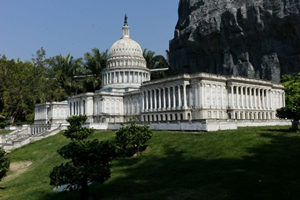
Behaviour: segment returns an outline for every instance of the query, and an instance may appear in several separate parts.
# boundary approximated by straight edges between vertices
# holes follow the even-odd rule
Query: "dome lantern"
[[[126,13],[124,19],[124,24],[122,28],[123,32],[123,39],[125,37],[129,37],[129,31],[130,27],[128,25],[127,20],[128,18]]]

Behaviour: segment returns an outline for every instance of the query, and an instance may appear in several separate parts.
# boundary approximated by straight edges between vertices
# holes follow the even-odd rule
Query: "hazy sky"
[[[169,49],[169,40],[173,39],[175,27],[178,19],[177,10],[179,0],[92,0],[0,0],[0,54],[5,54],[7,58],[19,58],[23,61],[30,60],[33,54],[42,47],[46,50],[46,56],[49,57],[61,54],[64,56],[69,53],[76,58],[83,57],[84,53],[90,52],[92,48],[99,48],[101,52],[111,48],[112,44],[122,36],[122,28],[125,12],[128,16],[128,24],[130,27],[130,34],[131,38],[138,42],[143,49],[147,49],[153,51],[157,54],[165,55],[165,50]]]

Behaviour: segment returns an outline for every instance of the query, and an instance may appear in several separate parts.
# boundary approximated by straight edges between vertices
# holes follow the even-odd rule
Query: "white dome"
[[[150,70],[146,66],[146,61],[143,56],[143,52],[141,46],[135,41],[129,37],[129,27],[125,20],[123,28],[123,37],[114,43],[109,51],[109,55],[107,60],[106,67],[102,72],[102,78],[103,82],[101,91],[106,92],[120,92],[122,93],[135,90],[139,90],[142,82],[150,80]]]
[[[132,39],[128,37],[124,37],[114,43],[111,48],[109,54],[109,58],[113,57],[124,56],[136,56],[144,58],[143,57],[143,52],[141,47],[137,42]]]
[[[141,46],[135,41],[129,37],[129,26],[125,23],[123,27],[122,26],[123,32],[123,37],[114,43],[111,48],[109,54],[107,62],[107,68],[146,68],[146,62],[143,56],[143,52]]]

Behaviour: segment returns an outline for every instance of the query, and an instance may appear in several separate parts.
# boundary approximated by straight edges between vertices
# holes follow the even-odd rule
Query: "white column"
[[[259,87],[258,92],[258,106],[260,110],[261,108],[261,97],[260,93],[261,89]]]
[[[240,89],[241,91],[241,106],[244,110],[244,92],[243,91],[244,87],[242,85]]]
[[[245,108],[248,109],[249,107],[249,99],[248,96],[249,98],[248,93],[248,89],[249,88],[245,87]]]
[[[234,90],[234,86],[232,84],[231,87],[231,105],[233,110],[234,106],[234,101],[233,98],[234,100],[233,92],[234,94],[233,88]],[[232,117],[233,117],[233,116],[232,115]]]
[[[254,106],[256,110],[257,108],[257,103],[256,90],[258,88],[254,88]]]
[[[200,94],[199,89],[199,84],[195,84],[195,86],[194,90],[195,90],[194,94],[195,104],[194,102],[195,106],[195,107],[199,107],[200,106],[199,103],[199,92]]]
[[[198,90],[197,88],[197,94],[196,94],[198,97],[198,103],[199,101],[198,106],[200,109],[203,105],[203,95],[202,88],[202,84],[198,83],[197,86]]]
[[[69,109],[70,115],[71,117],[73,114],[73,102],[70,102],[69,106],[70,104],[70,111]]]
[[[213,86],[214,85],[210,84],[210,106],[212,106],[212,102],[213,102],[212,98],[214,98],[212,96],[212,92]]]
[[[159,90],[158,98],[159,102],[158,106],[160,107],[158,107],[160,111],[162,108],[162,99],[161,92],[161,88],[158,88]]]
[[[273,104],[274,106],[273,102],[274,100],[273,96],[273,92],[271,89],[270,94],[270,98],[271,102],[270,100],[270,107],[272,111],[273,109]]]
[[[270,108],[269,99],[270,101],[269,94],[269,89],[267,89],[266,92],[266,109],[269,110]]]
[[[175,86],[171,87],[173,88],[173,107],[175,110],[176,106],[176,97]]]
[[[265,109],[265,89],[262,89],[262,109]]]
[[[220,95],[218,91],[219,89],[219,85],[216,84],[213,90],[213,84],[212,87],[212,92],[214,89],[214,96],[211,97],[214,98],[216,103],[215,102],[215,107],[218,108],[219,108],[219,101]],[[218,117],[218,114],[217,115]]]
[[[164,86],[163,91],[163,109],[167,109],[166,102],[166,89]]]
[[[221,98],[221,102],[220,100],[221,106],[220,104],[221,108],[222,109],[223,109],[224,101],[223,102],[224,97],[224,93],[223,95],[224,90],[222,89],[224,89],[223,85],[220,86]]]
[[[183,108],[186,109],[187,107],[187,101],[186,90],[186,86],[187,85],[183,84],[183,105],[184,103]]]
[[[154,109],[157,110],[157,92],[155,88],[154,91]]]
[[[249,98],[250,108],[253,109],[252,95],[252,89],[250,86],[249,91]]]
[[[132,74],[133,74],[132,81],[134,84],[136,82],[135,77],[135,71],[133,71]]]
[[[181,100],[181,91],[180,87],[182,86],[178,85],[178,106],[180,109],[182,105]]]
[[[150,108],[148,109],[152,110],[153,108],[153,99],[152,88],[150,91]]]
[[[143,72],[140,72],[140,83],[144,82],[143,81]]]
[[[168,88],[168,106],[169,110],[171,107],[171,103],[170,90],[171,90],[169,86]]]
[[[236,86],[236,108],[240,108],[239,95],[239,88],[240,87]]]
[[[205,102],[207,102],[206,95],[207,95],[206,93],[207,89],[206,91],[206,85],[204,82],[203,87],[203,95],[202,93],[203,99],[203,106],[201,107],[205,108],[207,103]]]
[[[278,93],[279,99],[279,108],[282,107],[282,93],[280,92]]]
[[[219,108],[220,104],[219,103],[220,96],[219,91],[219,85],[216,85],[215,88],[215,97],[213,98],[216,98],[216,108]],[[221,91],[221,88],[220,89]],[[221,101],[220,102],[221,104]]]
[[[148,91],[146,89],[145,93],[146,91],[146,111],[148,111],[149,107],[149,102]]]
[[[283,92],[283,107],[285,107],[285,92]]]
[[[143,91],[141,92],[142,96],[141,94],[142,102],[142,108],[141,106],[142,112],[144,112],[144,100],[145,102],[144,97],[145,92]]]
[[[122,83],[125,83],[125,71],[122,71]]]

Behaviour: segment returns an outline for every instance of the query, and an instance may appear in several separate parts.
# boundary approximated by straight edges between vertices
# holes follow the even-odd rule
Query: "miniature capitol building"
[[[263,80],[251,79],[242,77],[218,75],[203,73],[185,74],[152,81],[150,79],[150,71],[146,66],[146,62],[143,56],[143,51],[139,44],[129,37],[129,27],[125,21],[123,28],[123,34],[122,38],[114,43],[110,50],[106,68],[102,72],[102,89],[91,93],[84,93],[72,96],[68,98],[68,102],[64,104],[65,112],[61,111],[58,113],[65,113],[64,118],[76,115],[87,115],[89,126],[98,129],[113,129],[119,127],[120,123],[128,121],[131,117],[138,117],[142,123],[149,123],[151,128],[155,129],[190,130],[209,130],[206,123],[213,120],[217,123],[230,124],[240,120],[247,121],[247,126],[258,125],[255,121],[261,124],[272,125],[277,125],[279,122],[276,117],[276,109],[285,106],[285,93],[282,85]],[[48,108],[41,103],[36,106],[35,123],[42,122],[48,123],[60,121],[62,116],[57,114],[50,119],[46,113]],[[224,129],[231,128],[225,125]],[[218,124],[218,129],[222,129]]]

